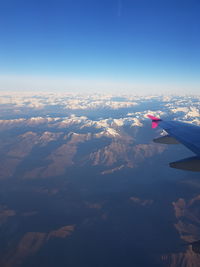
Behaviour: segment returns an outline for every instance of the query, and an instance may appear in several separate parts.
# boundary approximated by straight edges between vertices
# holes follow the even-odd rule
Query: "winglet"
[[[152,128],[156,128],[158,126],[159,122],[160,120],[161,122],[161,119],[153,116],[151,115],[147,115],[149,119],[150,118],[152,121]]]

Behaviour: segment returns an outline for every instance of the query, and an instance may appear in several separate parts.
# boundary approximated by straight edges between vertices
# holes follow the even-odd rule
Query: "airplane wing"
[[[149,115],[148,116],[152,121],[152,128],[157,128],[155,127],[159,126],[165,130],[168,134],[168,135],[160,137],[156,139],[153,140],[158,143],[171,144],[181,143],[189,149],[196,154],[196,156],[185,159],[175,162],[170,163],[170,167],[187,170],[196,171],[200,171],[200,127],[195,125],[190,124],[177,121],[165,121],[153,116]]]

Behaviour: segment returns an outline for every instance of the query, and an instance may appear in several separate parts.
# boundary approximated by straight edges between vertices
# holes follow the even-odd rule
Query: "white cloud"
[[[75,110],[80,109],[78,110],[83,110],[102,109],[107,108],[105,109],[110,109],[129,108],[137,105],[137,102],[135,102],[133,97],[130,99],[124,97],[124,100],[120,101],[112,101],[112,95],[89,95],[71,94],[67,93],[59,94],[54,93],[49,94],[41,93],[37,94],[31,93],[22,93],[16,92],[11,94],[5,93],[0,93],[0,104],[8,104],[12,105],[16,107],[25,107],[35,109],[42,109],[48,106],[53,106],[57,105],[64,109]]]

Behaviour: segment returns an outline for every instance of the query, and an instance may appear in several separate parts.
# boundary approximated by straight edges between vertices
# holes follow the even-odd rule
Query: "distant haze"
[[[84,78],[74,78],[42,76],[10,75],[0,75],[0,91],[5,92],[5,91],[18,92],[30,92],[34,91],[39,93],[40,92],[56,92],[60,93],[64,92],[83,93],[105,93],[109,92],[113,94],[135,94],[140,95],[163,94],[167,95],[174,94],[192,94],[197,95],[199,92],[199,83],[195,84],[194,82],[186,83],[178,83],[176,80],[171,83],[167,80],[165,83],[159,82],[155,83],[146,81],[129,81],[102,79],[96,80]]]

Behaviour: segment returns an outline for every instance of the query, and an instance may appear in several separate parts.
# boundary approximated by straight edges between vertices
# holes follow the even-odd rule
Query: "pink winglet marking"
[[[160,121],[162,120],[158,118],[151,115],[147,115],[152,121],[152,128],[156,128],[158,125],[159,121]]]
[[[157,128],[158,124],[158,121],[154,122],[156,121],[152,121],[152,128]]]
[[[150,119],[156,121],[160,121],[160,118],[155,117],[151,115],[147,115]]]

